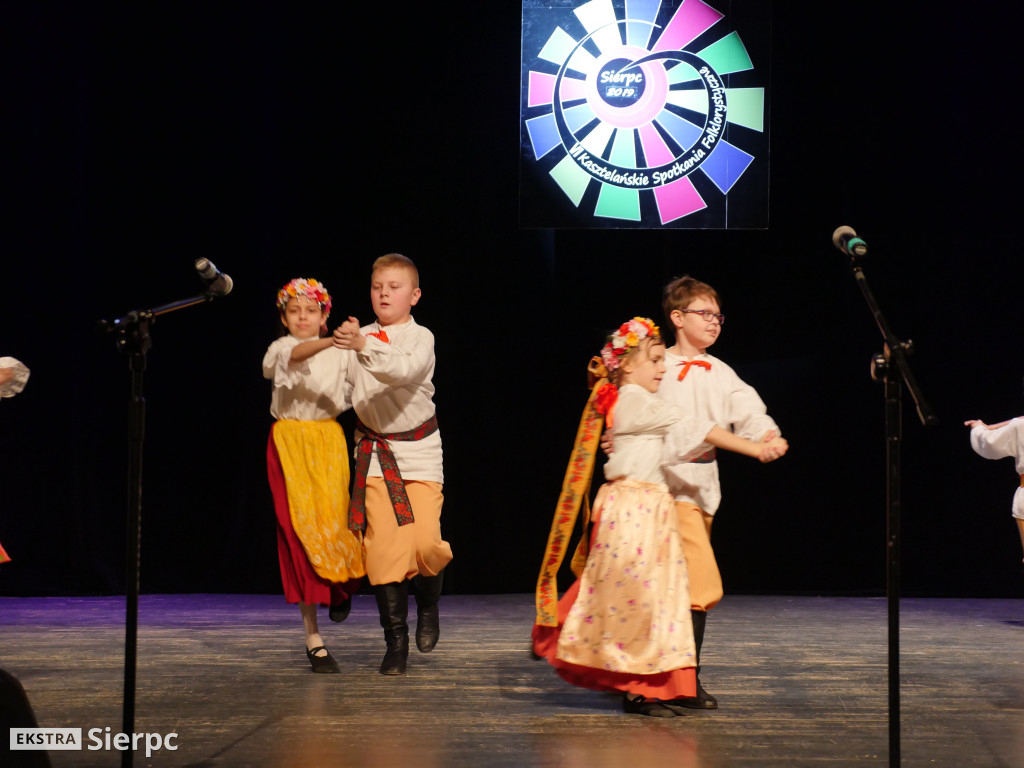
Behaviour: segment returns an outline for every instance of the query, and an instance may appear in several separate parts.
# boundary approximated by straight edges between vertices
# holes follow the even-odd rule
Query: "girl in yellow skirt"
[[[602,362],[609,379],[596,390],[590,404],[614,428],[615,448],[605,468],[606,481],[595,498],[589,549],[581,575],[557,604],[557,615],[544,622],[541,609],[533,633],[534,654],[546,658],[564,679],[581,687],[623,693],[624,712],[670,718],[683,712],[673,701],[696,695],[696,652],[691,624],[687,568],[672,497],[668,493],[661,465],[704,450],[706,443],[768,461],[785,454],[787,446],[784,440],[758,444],[738,437],[707,420],[695,418],[655,396],[665,371],[665,347],[656,325],[648,318],[633,318],[613,333],[602,351]],[[550,553],[561,548],[552,537],[544,564],[555,563]]]
[[[350,387],[345,373],[352,353],[334,348],[325,326],[331,309],[331,296],[318,280],[296,278],[283,287],[276,297],[281,320],[288,333],[269,345],[263,361],[263,376],[273,382],[271,413],[275,418],[267,448],[268,475],[277,517],[278,553],[286,601],[299,604],[306,637],[306,653],[314,673],[338,673],[340,668],[325,646],[318,627],[317,606],[327,605],[331,620],[342,621],[348,616],[352,597],[365,573],[361,539],[348,529],[349,483],[348,453],[343,432],[335,417],[350,407]]]

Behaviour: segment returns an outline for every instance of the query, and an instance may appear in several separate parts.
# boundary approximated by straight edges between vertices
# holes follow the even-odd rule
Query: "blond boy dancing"
[[[405,675],[409,648],[408,617],[408,579],[415,580],[417,609],[416,646],[422,652],[431,652],[439,638],[438,602],[442,584],[442,571],[452,558],[451,546],[441,538],[440,519],[443,500],[442,445],[433,402],[434,334],[414,321],[410,312],[421,297],[418,271],[411,260],[399,254],[389,254],[374,261],[371,279],[371,302],[378,321],[362,328],[353,316],[334,332],[334,345],[357,352],[357,364],[349,370],[354,384],[352,402],[358,418],[356,428],[356,469],[349,524],[354,530],[365,530],[366,573],[375,593],[387,649],[379,670],[382,675]]]

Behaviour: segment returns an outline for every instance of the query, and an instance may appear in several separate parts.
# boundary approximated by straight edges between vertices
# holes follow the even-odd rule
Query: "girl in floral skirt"
[[[784,454],[788,446],[783,439],[759,444],[738,437],[705,419],[693,418],[655,395],[665,371],[665,347],[657,326],[647,318],[633,318],[611,335],[601,354],[609,380],[601,385],[593,402],[615,434],[614,451],[605,467],[606,481],[595,498],[589,551],[582,574],[558,602],[558,626],[535,625],[533,635],[534,653],[547,659],[563,678],[576,685],[596,690],[622,692],[624,712],[668,718],[684,713],[672,700],[696,695],[696,657],[691,622],[687,574],[673,501],[666,487],[661,466],[701,454],[710,445],[769,461]]]

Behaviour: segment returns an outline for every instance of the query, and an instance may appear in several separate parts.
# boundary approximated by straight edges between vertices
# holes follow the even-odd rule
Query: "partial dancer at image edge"
[[[324,286],[316,280],[296,278],[279,290],[277,301],[282,323],[289,333],[270,344],[263,361],[263,376],[274,383],[270,412],[274,419],[267,445],[268,478],[273,497],[277,524],[278,553],[285,599],[300,608],[306,640],[306,654],[314,673],[338,673],[340,668],[323,643],[317,616],[318,605],[328,606],[331,621],[341,622],[348,616],[352,598],[365,574],[361,538],[348,529],[349,477],[348,453],[345,438],[336,416],[350,407],[348,375],[351,354],[334,348],[330,336],[323,337],[332,302]]]
[[[1024,548],[1024,417],[1018,417],[993,425],[988,425],[979,420],[965,420],[965,425],[971,427],[970,437],[972,448],[981,456],[988,459],[1014,458],[1016,471],[1019,476],[1019,484],[1013,496],[1011,512],[1017,524],[1023,548]]]
[[[30,375],[30,371],[23,363],[12,357],[0,357],[0,399],[13,397],[24,389]],[[0,543],[0,564],[11,561],[11,559]]]

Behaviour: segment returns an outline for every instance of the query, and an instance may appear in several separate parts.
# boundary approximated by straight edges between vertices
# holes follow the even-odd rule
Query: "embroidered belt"
[[[716,449],[713,447],[699,456],[691,460],[687,463],[706,464],[716,462]]]
[[[365,501],[367,476],[373,448],[377,446],[377,453],[383,476],[398,524],[402,526],[414,522],[413,511],[395,458],[388,441],[415,441],[423,439],[438,430],[436,414],[418,427],[404,432],[381,434],[370,429],[357,418],[355,428],[363,434],[356,447],[355,480],[349,510],[349,529],[355,531],[366,531],[366,512]]]

